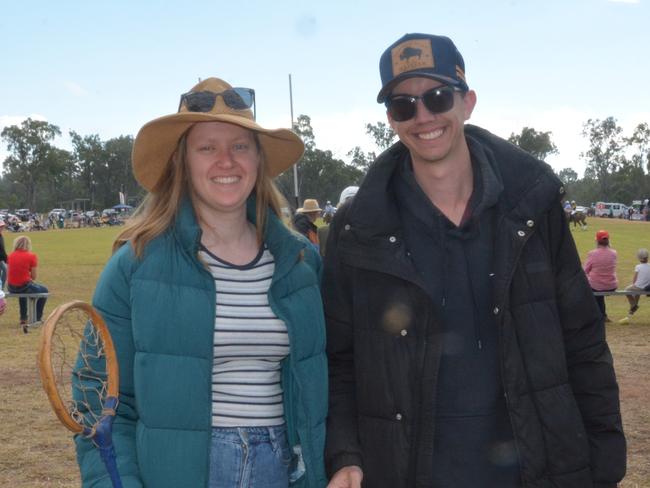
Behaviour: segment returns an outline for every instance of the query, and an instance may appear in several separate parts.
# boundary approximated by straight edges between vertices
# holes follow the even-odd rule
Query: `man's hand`
[[[326,488],[361,488],[361,483],[363,476],[363,472],[359,466],[347,466],[337,471],[332,478]]]

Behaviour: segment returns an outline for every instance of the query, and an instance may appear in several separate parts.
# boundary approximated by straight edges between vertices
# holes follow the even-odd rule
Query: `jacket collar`
[[[496,199],[500,213],[509,215],[513,220],[524,221],[536,218],[561,198],[563,191],[561,184],[548,165],[538,160],[522,150],[485,130],[467,123],[465,127],[465,134],[472,157],[486,161],[491,170],[489,174],[490,186],[494,191],[494,195],[490,195],[489,201]],[[397,174],[397,167],[408,153],[408,149],[399,141],[378,157],[369,170],[358,192],[351,203],[348,214],[348,221],[352,226],[370,236],[393,235],[400,234],[400,224],[393,179]]]
[[[300,253],[307,245],[294,233],[289,230],[275,213],[269,209],[267,213],[267,220],[264,232],[264,241],[274,257],[277,270],[288,270],[295,261]],[[197,220],[195,211],[189,197],[185,196],[179,207],[172,231],[181,245],[189,253],[195,256],[198,251],[202,232]],[[247,219],[254,224],[256,223],[256,195],[251,195],[248,199],[246,205]],[[278,278],[285,272],[281,271]]]

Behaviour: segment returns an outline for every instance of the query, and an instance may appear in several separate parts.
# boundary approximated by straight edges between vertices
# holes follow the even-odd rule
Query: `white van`
[[[597,202],[595,208],[595,217],[602,217],[626,218],[628,211],[628,207],[621,203]]]

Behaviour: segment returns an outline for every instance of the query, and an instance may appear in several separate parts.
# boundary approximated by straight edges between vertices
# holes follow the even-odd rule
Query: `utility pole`
[[[294,184],[294,188],[295,208],[296,209],[300,208],[299,200],[298,179],[298,167],[299,161],[293,165]],[[292,87],[292,83],[291,74],[289,74],[289,82],[290,102],[291,124],[291,130],[293,130],[294,123],[293,112]]]

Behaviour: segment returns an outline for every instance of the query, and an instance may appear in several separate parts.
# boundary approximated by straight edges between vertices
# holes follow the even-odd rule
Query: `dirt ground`
[[[620,486],[627,488],[650,488],[650,326],[645,324],[627,326],[613,325],[608,328],[608,339],[614,358],[616,371],[621,394],[621,407],[628,448],[628,468],[626,477]]]
[[[0,486],[17,488],[76,487],[80,485],[71,434],[62,427],[52,412],[42,390],[36,366],[36,356],[38,344],[38,331],[24,336],[17,326],[11,326],[0,331],[0,418],[2,422],[0,432]],[[608,340],[613,353],[621,394],[623,419],[628,443],[628,474],[620,486],[624,488],[650,488],[650,378],[650,323],[645,321],[625,326],[617,324],[608,325]]]

